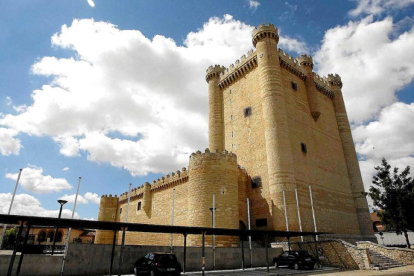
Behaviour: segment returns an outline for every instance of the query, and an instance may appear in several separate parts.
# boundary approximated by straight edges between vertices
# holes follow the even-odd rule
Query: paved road
[[[337,269],[333,268],[326,268],[310,270],[305,269],[297,270],[281,267],[283,268],[276,268],[271,268],[268,274],[266,269],[254,269],[238,270],[218,271],[216,272],[212,271],[208,271],[204,274],[207,276],[219,276],[230,275],[235,276],[239,275],[242,276],[265,275],[273,276],[278,275],[280,276],[285,275],[310,274],[309,273],[313,274],[317,274],[321,272],[338,271]],[[196,276],[200,276],[203,274],[200,272],[191,272],[182,275]]]
[[[215,271],[206,271],[205,274],[207,276],[222,276],[227,275],[236,276],[240,275],[241,276],[266,275],[272,276],[293,275],[301,274],[304,275],[310,275],[309,273],[313,274],[312,275],[326,272],[330,272],[339,271],[338,269],[334,268],[326,268],[310,270],[300,269],[302,270],[297,270],[281,267],[283,268],[270,268],[270,273],[267,273],[266,268],[261,268],[241,270],[237,270]],[[203,274],[200,272],[190,272],[180,275],[184,276],[185,275],[192,276],[200,276]],[[123,275],[126,276],[133,276],[131,275]]]

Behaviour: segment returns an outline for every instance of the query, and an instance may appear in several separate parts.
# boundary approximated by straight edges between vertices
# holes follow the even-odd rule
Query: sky
[[[58,198],[68,199],[62,216],[71,217],[78,179],[82,176],[75,218],[97,219],[100,196],[104,194],[120,194],[128,190],[129,182],[135,187],[187,166],[189,154],[208,146],[208,88],[205,79],[205,68],[214,64],[228,66],[252,49],[251,36],[253,28],[264,22],[273,24],[279,28],[280,40],[278,46],[294,57],[305,53],[313,55],[316,73],[322,76],[332,73],[339,73],[344,84],[343,92],[365,186],[369,188],[374,171],[383,156],[396,167],[414,166],[414,0],[386,0],[288,1],[268,0],[211,1],[70,0],[54,1],[0,0],[0,213],[7,213],[19,170],[23,169],[11,214],[57,216],[59,209]]]

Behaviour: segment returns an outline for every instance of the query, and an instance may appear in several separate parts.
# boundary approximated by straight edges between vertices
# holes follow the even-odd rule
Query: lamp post
[[[56,228],[54,237],[53,242],[51,255],[55,254],[54,253],[55,246],[56,240],[56,238],[58,234],[59,227],[57,226]],[[60,220],[61,216],[63,205],[67,203],[68,201],[60,199],[57,201],[60,205],[60,209],[58,218],[59,218]]]

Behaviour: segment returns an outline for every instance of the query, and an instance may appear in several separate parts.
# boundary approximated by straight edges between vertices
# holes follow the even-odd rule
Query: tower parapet
[[[203,154],[199,151],[190,155],[189,168],[190,182],[188,188],[188,217],[187,222],[189,226],[211,227],[211,211],[213,194],[215,194],[215,205],[216,209],[215,224],[216,228],[223,228],[238,229],[239,225],[238,182],[238,173],[237,158],[235,154],[224,151],[211,152],[208,148]],[[237,239],[230,237],[216,237],[217,246],[231,246],[238,243]],[[189,244],[193,246],[196,245],[201,245],[201,238],[198,236],[189,238]]]
[[[209,82],[212,78],[216,77],[220,77],[220,74],[225,71],[225,67],[224,66],[216,65],[214,66],[209,66],[209,67],[206,71],[206,81]]]
[[[252,37],[253,36],[252,42],[255,47],[256,47],[257,42],[263,38],[269,37],[267,38],[273,38],[276,40],[276,44],[278,43],[279,39],[278,30],[273,24],[269,23],[268,25],[264,24],[259,25],[259,27],[256,27],[253,31]]]
[[[327,78],[327,80],[330,86],[335,87],[339,87],[341,89],[343,85],[340,77],[338,74],[332,75],[334,74],[329,74]]]
[[[314,66],[314,65],[312,56],[304,54],[297,58],[298,61],[301,66],[310,67],[312,70]]]

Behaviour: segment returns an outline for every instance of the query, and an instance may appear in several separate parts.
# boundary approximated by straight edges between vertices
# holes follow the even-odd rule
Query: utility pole
[[[9,207],[8,214],[9,216],[11,212],[11,211],[15,196],[18,185],[21,175],[23,169],[20,169],[16,183],[13,195],[12,194],[12,199]],[[0,238],[0,250],[1,250],[3,239],[6,231],[7,225],[8,224],[4,224],[2,234]]]

